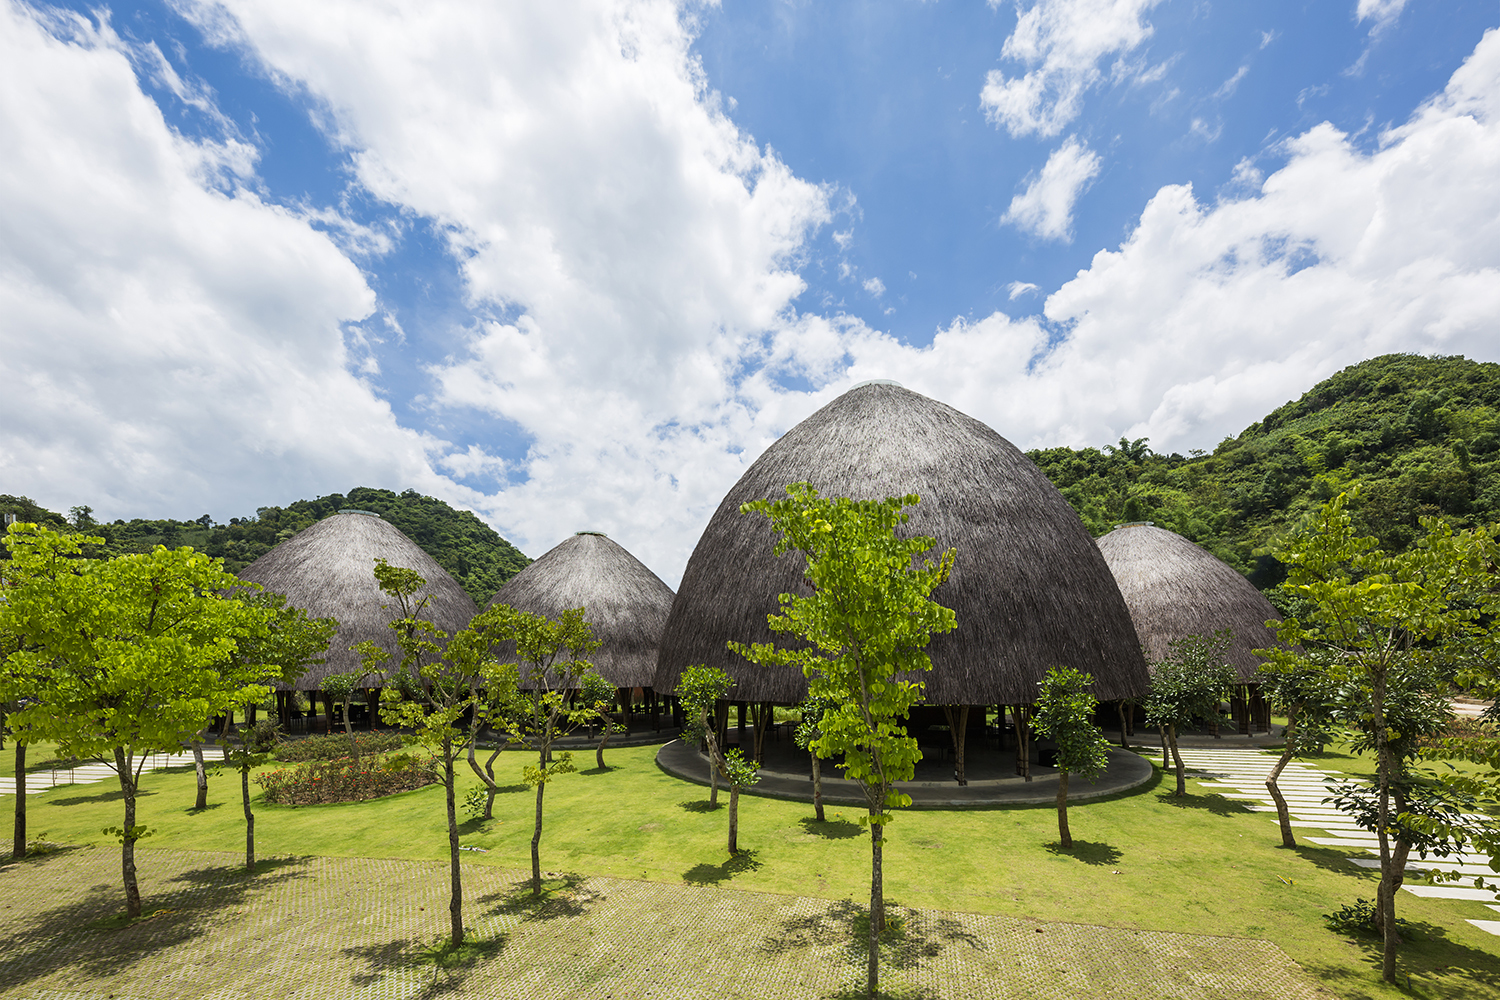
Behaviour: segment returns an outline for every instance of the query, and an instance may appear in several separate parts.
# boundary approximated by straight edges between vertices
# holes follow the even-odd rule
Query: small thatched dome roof
[[[504,584],[489,605],[502,604],[555,619],[564,610],[583,607],[594,637],[603,644],[589,659],[601,675],[619,688],[652,686],[660,639],[674,596],[670,588],[622,546],[598,532],[578,532],[546,553]]]
[[[957,630],[934,638],[928,648],[935,669],[923,677],[929,704],[1033,703],[1038,681],[1053,665],[1069,665],[1094,675],[1096,696],[1106,700],[1139,695],[1149,679],[1127,610],[1093,540],[1067,502],[1031,461],[990,427],[948,406],[892,383],[871,383],[850,390],[787,432],[755,461],[718,507],[689,561],[664,634],[655,687],[670,692],[684,667],[701,663],[721,667],[738,682],[734,698],[792,703],[805,696],[806,680],[794,670],[758,667],[726,649],[726,641],[763,642],[788,640],[768,629],[765,616],[778,610],[777,594],[802,588],[803,557],[795,551],[778,560],[772,554],[774,535],[765,516],[739,514],[740,504],[762,498],[783,499],[790,483],[808,480],[822,495],[869,499],[916,493],[923,499],[910,513],[909,532],[935,537],[939,549],[957,548],[956,568],[932,598],[956,611]]]
[[[1264,595],[1240,573],[1195,543],[1173,532],[1144,523],[1120,526],[1096,541],[1125,599],[1140,642],[1153,662],[1170,655],[1169,643],[1194,633],[1206,637],[1222,629],[1229,629],[1235,638],[1225,656],[1238,672],[1241,682],[1254,681],[1260,660],[1250,651],[1275,645],[1276,635],[1264,622],[1282,617]]]
[[[318,690],[323,677],[359,667],[360,657],[348,648],[364,640],[372,640],[390,652],[393,672],[402,657],[388,624],[396,615],[392,600],[380,590],[373,573],[377,556],[393,565],[413,569],[427,581],[426,592],[432,597],[423,615],[450,633],[468,626],[478,608],[457,582],[428,554],[392,524],[371,512],[342,512],[322,520],[287,539],[238,573],[241,578],[261,584],[265,589],[286,595],[290,604],[305,609],[311,617],[335,617],[340,626],[325,655],[326,663],[310,666],[294,686],[300,690]],[[366,680],[366,686],[378,685],[380,680]]]

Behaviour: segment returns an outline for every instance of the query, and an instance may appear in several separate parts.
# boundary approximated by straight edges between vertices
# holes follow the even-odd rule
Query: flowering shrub
[[[417,759],[408,754],[394,754],[383,759],[364,757],[357,766],[352,758],[311,762],[258,775],[254,780],[263,787],[266,802],[276,804],[299,805],[360,801],[426,786],[439,780],[435,762],[429,759]]]
[[[276,750],[276,756],[279,761],[286,762],[325,761],[353,755],[353,747],[348,735],[340,733],[326,736],[319,736],[281,743]],[[367,732],[354,734],[354,742],[358,747],[360,754],[377,754],[398,749],[404,744],[401,736],[393,732]]]

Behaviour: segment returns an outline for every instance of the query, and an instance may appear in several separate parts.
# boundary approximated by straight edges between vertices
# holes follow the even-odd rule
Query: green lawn
[[[1047,807],[954,811],[905,811],[891,825],[885,854],[887,896],[909,906],[1168,931],[1239,936],[1272,940],[1332,990],[1346,997],[1474,997],[1500,995],[1500,940],[1467,924],[1464,918],[1495,918],[1479,903],[1423,900],[1403,893],[1397,908],[1413,932],[1402,953],[1403,975],[1411,973],[1413,995],[1378,984],[1374,939],[1355,942],[1327,930],[1321,916],[1358,896],[1373,898],[1375,879],[1344,861],[1353,851],[1313,848],[1281,850],[1273,817],[1251,813],[1190,783],[1190,796],[1177,801],[1160,780],[1130,795],[1071,807],[1075,851],[1057,851],[1055,812]],[[869,845],[850,810],[831,810],[826,824],[813,822],[809,805],[743,797],[740,842],[748,851],[731,862],[723,851],[727,812],[706,810],[707,789],[671,778],[654,766],[654,746],[607,751],[610,769],[565,775],[549,786],[542,858],[545,870],[862,901],[868,897]],[[446,855],[442,789],[437,786],[370,803],[294,808],[256,804],[258,853],[437,860]],[[232,851],[244,843],[236,774],[212,778],[209,810],[194,814],[192,769],[148,776],[138,818],[153,830],[149,848]],[[55,789],[29,798],[29,830],[57,842],[109,844],[100,831],[123,818],[117,787],[103,783]],[[517,783],[497,798],[495,821],[463,824],[463,843],[489,852],[464,854],[468,861],[514,869],[528,867],[533,793]],[[507,751],[501,772],[519,777],[523,756]],[[1315,766],[1342,768],[1334,754]]]

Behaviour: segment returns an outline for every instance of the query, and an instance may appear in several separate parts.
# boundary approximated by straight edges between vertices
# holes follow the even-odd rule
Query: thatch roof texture
[[[1282,617],[1264,595],[1240,573],[1184,536],[1144,523],[1121,526],[1098,539],[1097,543],[1128,606],[1139,640],[1153,662],[1170,656],[1170,643],[1193,633],[1206,637],[1222,629],[1230,629],[1234,642],[1224,655],[1235,668],[1241,682],[1254,681],[1260,661],[1251,650],[1275,645],[1276,635],[1264,622]]]
[[[431,598],[423,616],[450,633],[466,627],[477,613],[477,606],[441,565],[396,527],[375,514],[348,512],[329,516],[284,541],[240,572],[240,577],[286,595],[290,604],[305,609],[311,616],[336,618],[340,627],[324,656],[326,663],[310,666],[294,686],[300,690],[318,690],[324,677],[359,667],[360,656],[349,648],[364,639],[374,641],[391,654],[392,673],[402,657],[388,623],[397,615],[392,599],[380,590],[373,574],[376,557],[383,558],[390,564],[415,570],[426,580],[426,592]],[[366,680],[365,686],[377,686],[383,678]]]
[[[508,581],[490,602],[554,618],[565,610],[582,607],[595,638],[603,644],[589,659],[601,676],[618,687],[649,687],[653,683],[659,642],[674,596],[670,588],[622,546],[598,532],[578,532],[546,553]]]
[[[754,666],[726,649],[726,641],[786,642],[767,628],[766,615],[778,610],[777,594],[802,588],[804,558],[795,551],[778,560],[772,554],[774,535],[765,516],[739,514],[740,504],[762,498],[783,499],[788,484],[807,480],[824,495],[871,499],[916,492],[923,502],[911,509],[907,531],[936,538],[939,550],[957,548],[956,568],[932,598],[956,611],[957,630],[934,638],[928,648],[935,669],[924,677],[928,704],[1030,704],[1037,696],[1037,681],[1054,665],[1069,665],[1094,675],[1096,696],[1106,700],[1139,695],[1149,680],[1127,610],[1092,538],[1059,492],[1022,453],[988,426],[942,403],[890,383],[869,383],[847,392],[787,432],[751,466],[715,511],[688,564],[664,634],[656,679],[656,690],[670,692],[684,667],[701,663],[720,667],[738,681],[732,698],[790,703],[803,698],[807,681],[795,671]]]

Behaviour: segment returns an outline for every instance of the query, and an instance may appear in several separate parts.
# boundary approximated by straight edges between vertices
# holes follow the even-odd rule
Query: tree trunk
[[[15,743],[15,767],[14,771],[16,795],[13,844],[13,858],[19,859],[25,857],[27,852],[26,805],[26,774],[25,770],[26,744],[18,739]]]
[[[718,742],[716,734],[709,734],[707,741],[709,752],[709,757],[711,785],[710,805],[711,809],[716,809],[718,802],[718,777],[719,773],[718,758]]]
[[[200,811],[205,810],[207,806],[208,785],[201,741],[195,737],[192,748],[197,786],[197,794],[194,809]]]
[[[1185,796],[1186,792],[1185,785],[1185,767],[1178,748],[1176,726],[1168,726],[1166,732],[1176,772],[1176,796]]]
[[[732,857],[738,853],[737,841],[738,825],[738,817],[739,785],[731,782],[730,791],[728,835],[728,852]]]
[[[120,781],[124,803],[124,833],[122,839],[122,874],[126,898],[126,915],[129,920],[141,917],[142,905],[134,858],[135,840],[133,833],[136,823],[136,798],[137,790],[130,764],[122,748],[118,747],[114,751],[117,774]]]
[[[1072,843],[1068,822],[1067,809],[1067,798],[1069,778],[1069,771],[1060,769],[1058,789],[1056,799],[1060,842],[1060,846],[1065,849],[1071,849]]]
[[[1016,705],[1011,707],[1015,722],[1017,745],[1016,774],[1023,777],[1028,782],[1032,780],[1029,767],[1030,743],[1030,733],[1027,718],[1027,705]]]
[[[960,706],[955,719],[954,707],[944,705],[943,710],[949,725],[950,735],[955,755],[955,778],[958,785],[967,786],[965,768],[965,743],[969,705]]]
[[[1286,732],[1286,747],[1274,766],[1265,783],[1276,805],[1282,838],[1282,847],[1293,848],[1297,847],[1291,825],[1287,804],[1277,784],[1280,773],[1295,754],[1295,740],[1294,729],[1298,707],[1294,705],[1289,711],[1289,717]]]
[[[531,842],[533,896],[541,896],[541,874],[539,856],[539,846],[542,832],[543,816],[543,798],[545,787],[545,781],[539,781],[537,785],[535,807],[535,822],[533,836]],[[545,763],[543,769],[545,775]]]
[[[869,996],[874,999],[878,994],[879,970],[879,934],[884,928],[885,919],[883,902],[882,827],[877,821],[880,810],[872,806],[869,811],[872,821],[870,825],[872,840],[872,869],[870,902],[868,971],[867,978]]]
[[[464,930],[462,918],[462,890],[459,860],[459,834],[456,816],[454,757],[450,738],[444,740],[443,746],[445,767],[446,803],[450,864],[451,895],[450,900],[450,944],[457,949],[464,941]],[[533,850],[535,859],[536,843],[540,833],[540,799],[539,801],[537,838],[533,841]]]
[[[1127,727],[1125,702],[1119,701],[1117,705],[1120,723],[1121,745],[1121,749],[1128,749],[1129,745]]]
[[[254,816],[251,807],[251,798],[249,784],[249,773],[250,769],[248,765],[241,767],[242,783],[242,801],[246,824],[246,870],[253,873],[255,865]]]
[[[820,760],[815,752],[810,751],[812,767],[813,797],[816,819],[820,822],[825,821],[825,816],[822,798],[821,775]]]
[[[1375,676],[1372,686],[1372,712],[1371,726],[1376,739],[1378,794],[1377,836],[1381,866],[1381,879],[1377,897],[1377,921],[1383,937],[1382,962],[1382,980],[1396,983],[1396,950],[1400,943],[1395,916],[1395,885],[1398,877],[1404,877],[1404,872],[1396,872],[1388,834],[1391,768],[1389,743],[1383,710],[1385,679],[1384,674]]]
[[[601,770],[605,768],[604,751],[611,732],[612,726],[608,713],[604,713],[601,722],[601,734],[596,753],[596,767]]]
[[[497,784],[494,776],[493,765],[504,747],[497,748],[493,751],[482,769],[476,759],[474,744],[472,740],[468,743],[467,758],[470,768],[486,786],[486,802],[482,819],[487,820],[492,820],[492,806],[497,793]]]

